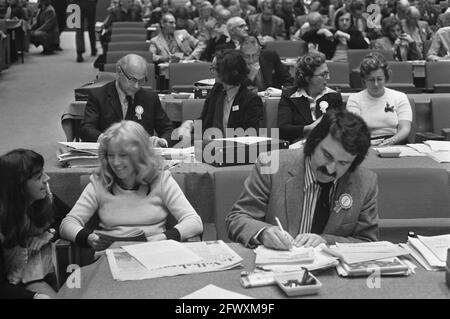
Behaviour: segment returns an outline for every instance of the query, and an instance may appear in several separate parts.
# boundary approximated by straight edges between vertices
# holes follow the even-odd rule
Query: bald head
[[[322,26],[323,20],[322,16],[320,13],[316,12],[310,12],[307,16],[307,21],[309,24],[311,29],[318,29]]]
[[[409,6],[406,12],[406,14],[408,19],[419,20],[421,15],[419,9],[413,6]]]
[[[147,76],[147,61],[142,57],[138,55],[134,54],[128,54],[120,59],[117,64],[120,65],[125,72],[135,75],[136,78],[141,78]]]

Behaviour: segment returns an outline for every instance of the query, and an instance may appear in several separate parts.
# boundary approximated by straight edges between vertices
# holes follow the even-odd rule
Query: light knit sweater
[[[113,187],[113,195],[105,188],[98,177],[93,175],[89,178],[91,180],[70,212],[63,220],[60,227],[61,236],[75,243],[79,231],[84,231],[84,226],[93,215],[98,211],[102,232],[113,236],[124,237],[128,236],[132,230],[137,228],[142,229],[147,237],[153,235],[162,233],[166,231],[166,220],[170,213],[178,223],[174,226],[180,235],[180,241],[203,233],[203,227],[201,219],[187,199],[176,182],[168,171],[164,171],[154,180],[149,187],[141,184],[138,190],[124,190],[116,184]]]
[[[361,116],[365,121],[370,131],[372,139],[378,136],[391,135],[395,135],[397,132],[398,122],[401,120],[412,121],[412,110],[408,98],[405,93],[387,88],[385,86],[385,92],[383,96],[377,98],[370,96],[366,89],[357,93],[350,94],[347,104],[347,110]]]

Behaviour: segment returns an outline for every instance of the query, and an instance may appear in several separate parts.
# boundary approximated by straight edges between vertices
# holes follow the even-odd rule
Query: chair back
[[[68,109],[61,117],[61,125],[66,137],[67,142],[80,141],[79,132],[81,121],[84,117],[84,111],[87,101],[75,101],[70,104]]]
[[[268,136],[272,136],[272,134],[270,134],[272,128],[278,128],[278,108],[280,100],[280,98],[266,98],[263,104],[263,124],[266,129],[267,127],[268,135]]]
[[[183,122],[187,120],[195,120],[199,118],[203,109],[205,101],[205,99],[186,99],[182,101],[181,116],[181,121]]]
[[[271,41],[266,43],[265,49],[269,50],[276,51],[281,58],[296,58],[305,55],[308,51],[308,45],[305,41],[301,40],[296,41],[284,40],[277,40],[275,41]]]
[[[434,97],[431,98],[431,107],[432,121],[433,133],[440,135],[442,135],[442,129],[446,128],[450,128],[450,93],[448,97],[444,96]]]
[[[147,36],[147,30],[144,28],[130,28],[112,27],[111,31],[112,31],[111,35],[117,35],[121,34],[130,35],[136,34],[137,35],[143,35]]]
[[[121,58],[126,55],[131,54],[131,53],[139,55],[145,59],[148,63],[149,64],[153,64],[152,55],[153,54],[149,51],[133,51],[130,50],[126,51],[108,51],[106,54],[106,64],[115,63]]]
[[[450,185],[447,170],[440,168],[421,167],[416,169],[411,174],[411,168],[375,168],[371,169],[378,175],[378,211],[380,219],[380,224],[381,240],[389,240],[395,242],[406,242],[408,231],[415,231],[419,234],[423,234],[436,235],[444,232],[448,232],[450,228],[450,197],[448,193]]]
[[[147,35],[145,34],[112,34],[111,37],[111,41],[109,42],[117,42],[134,41],[138,41],[145,42],[147,39]]]
[[[251,167],[245,165],[243,170],[229,170],[223,169],[219,170],[214,173],[214,186],[215,200],[214,213],[217,235],[217,239],[229,242],[228,233],[225,221],[225,219],[234,204],[239,198],[243,189],[244,182],[250,173]]]
[[[416,89],[414,84],[412,64],[405,61],[398,62],[396,61],[392,61],[388,63],[391,70],[391,73],[389,81],[386,84],[387,87],[394,89],[399,90],[405,93],[415,93]]]
[[[425,62],[425,76],[426,88],[431,89],[435,89],[437,85],[444,85],[444,86],[449,84],[448,75],[450,72],[450,61],[437,61],[433,62]]]
[[[328,61],[327,64],[330,74],[330,78],[328,82],[327,86],[333,89],[336,89],[340,91],[346,91],[346,92],[350,91],[349,66],[349,64],[345,62],[336,62]]]
[[[411,106],[412,114],[412,120],[410,133],[408,137],[408,143],[415,143],[417,129],[416,118],[416,108],[414,99],[412,97],[408,97],[409,102]]]
[[[118,21],[112,23],[112,28],[140,28],[145,30],[145,22],[135,21]]]
[[[108,46],[108,50],[111,51],[149,51],[150,42],[138,41],[125,41],[123,42],[110,42]]]
[[[169,73],[169,91],[177,91],[192,92],[194,88],[194,83],[200,80],[214,77],[210,74],[210,63],[202,62],[196,62],[192,63],[170,63],[168,71]]]

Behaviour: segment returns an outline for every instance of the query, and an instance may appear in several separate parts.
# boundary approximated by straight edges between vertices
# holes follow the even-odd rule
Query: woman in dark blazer
[[[223,51],[218,53],[211,66],[211,70],[216,73],[216,82],[205,101],[201,116],[203,132],[210,127],[219,128],[225,137],[227,128],[235,129],[242,128],[245,130],[249,128],[259,129],[262,118],[262,99],[255,94],[250,92],[244,84],[249,71],[242,55],[239,51],[233,50]]]
[[[340,94],[326,86],[329,78],[329,73],[328,68],[325,62],[325,54],[318,52],[311,52],[299,58],[296,65],[295,78],[296,86],[283,89],[278,110],[278,126],[280,130],[280,138],[288,141],[292,143],[298,140],[305,138],[309,133],[320,121],[324,113],[330,109],[343,109],[344,105]]]

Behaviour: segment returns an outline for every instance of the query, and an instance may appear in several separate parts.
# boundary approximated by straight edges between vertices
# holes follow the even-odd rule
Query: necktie
[[[329,194],[333,184],[332,182],[328,183],[319,183],[321,190],[320,195],[317,201],[314,213],[311,231],[313,233],[322,234],[325,227],[328,221],[329,216],[330,212],[330,205]]]
[[[131,96],[127,95],[126,97],[127,103],[128,105],[126,114],[125,119],[126,120],[132,120],[133,116],[133,100]]]

